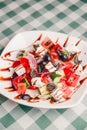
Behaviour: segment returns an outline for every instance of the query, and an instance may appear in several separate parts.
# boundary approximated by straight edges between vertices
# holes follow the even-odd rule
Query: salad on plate
[[[9,68],[12,73],[11,80],[12,84],[11,89],[12,89],[18,93],[18,94],[15,98],[15,99],[19,99],[26,100],[30,102],[37,102],[40,100],[49,100],[51,104],[52,103],[60,103],[70,99],[71,97],[76,91],[80,85],[80,81],[79,80],[81,72],[82,74],[82,69],[81,62],[82,62],[79,58],[79,56],[80,52],[72,51],[67,50],[65,47],[67,43],[67,39],[63,46],[62,46],[58,43],[58,39],[54,42],[52,39],[47,36],[48,37],[43,38],[42,33],[34,42],[34,43],[26,48],[19,50],[17,50],[16,58],[13,62],[11,67]],[[8,54],[9,56],[9,53],[6,55],[5,53],[5,58]]]

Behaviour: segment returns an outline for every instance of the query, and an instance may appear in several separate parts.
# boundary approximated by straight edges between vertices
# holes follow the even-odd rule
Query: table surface
[[[34,30],[47,30],[65,33],[69,34],[73,36],[79,37],[80,39],[87,40],[87,0],[1,0],[0,3],[0,53],[12,37],[16,34],[20,32]],[[47,109],[40,109],[24,106],[16,103],[4,97],[4,96],[0,95],[0,130],[54,130],[87,130],[87,94],[84,98],[81,103],[77,106],[72,108],[62,109],[55,109],[51,110]]]

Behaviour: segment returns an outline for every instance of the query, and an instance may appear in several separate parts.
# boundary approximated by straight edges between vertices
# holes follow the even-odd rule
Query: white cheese
[[[26,90],[26,94],[28,94],[33,98],[37,97],[39,95],[39,91],[38,90],[34,90],[28,89]]]
[[[55,100],[59,100],[63,95],[63,91],[58,88],[57,88],[52,92],[51,96],[52,94],[52,96]]]
[[[15,71],[18,76],[20,76],[24,74],[26,72],[24,67],[21,65],[19,65],[19,66],[15,68]]]
[[[34,77],[36,78],[32,78],[31,82],[32,86],[35,85],[36,87],[40,87],[46,84],[42,82],[40,77]]]
[[[51,62],[48,62],[45,66],[45,68],[49,70],[49,72],[54,72],[56,69]]]
[[[46,50],[41,44],[39,47],[37,47],[36,53],[40,55],[41,56],[42,56],[47,52],[47,48]]]

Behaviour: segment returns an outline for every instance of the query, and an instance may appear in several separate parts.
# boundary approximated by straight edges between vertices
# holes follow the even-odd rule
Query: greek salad
[[[16,56],[16,60],[13,62],[12,67],[13,73],[11,79],[13,89],[17,92],[20,97],[20,99],[31,101],[36,98],[40,100],[48,100],[51,102],[56,103],[54,102],[60,103],[69,99],[76,90],[76,89],[79,84],[80,73],[82,72],[81,61],[80,59],[79,61],[79,53],[77,52],[71,52],[64,47],[59,44],[58,41],[54,42],[51,38],[47,37],[46,36],[43,40],[42,36],[36,40],[32,45],[32,50],[29,50],[29,48],[19,50]]]

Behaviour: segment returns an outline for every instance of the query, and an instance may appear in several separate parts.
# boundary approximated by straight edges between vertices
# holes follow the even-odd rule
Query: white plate
[[[14,97],[18,94],[15,92],[8,92],[5,88],[9,86],[11,86],[11,81],[0,81],[0,93],[10,99],[20,104],[22,104],[28,106],[42,108],[47,108],[51,109],[56,108],[69,108],[74,106],[81,102],[81,101],[85,95],[87,91],[87,79],[82,86],[72,95],[71,99],[68,100],[62,103],[56,104],[50,104],[49,101],[42,101],[35,103],[30,103],[24,100],[15,100]],[[51,38],[54,41],[56,41],[57,37],[59,40],[59,42],[62,46],[65,41],[67,37],[67,35],[65,34],[53,32],[47,31],[29,31],[25,32],[18,34],[14,37],[13,38],[8,44],[2,53],[2,57],[5,53],[10,51],[24,48],[31,44],[35,41],[35,38],[36,40],[41,33],[42,33],[43,36],[47,36]],[[79,45],[78,43],[78,46],[75,46],[76,42],[80,39],[73,37],[69,36],[69,38],[68,43],[66,48],[71,51],[73,50],[74,51],[81,51],[80,58],[81,60],[82,58],[82,65],[83,65],[87,64],[87,43],[85,41],[81,41]],[[3,68],[9,66],[10,62],[6,61],[5,61],[0,58],[0,68]],[[12,74],[6,71],[4,72],[0,72],[0,77],[3,76],[11,75]],[[82,78],[86,76],[87,76],[87,68],[86,68],[81,75],[81,79]]]

